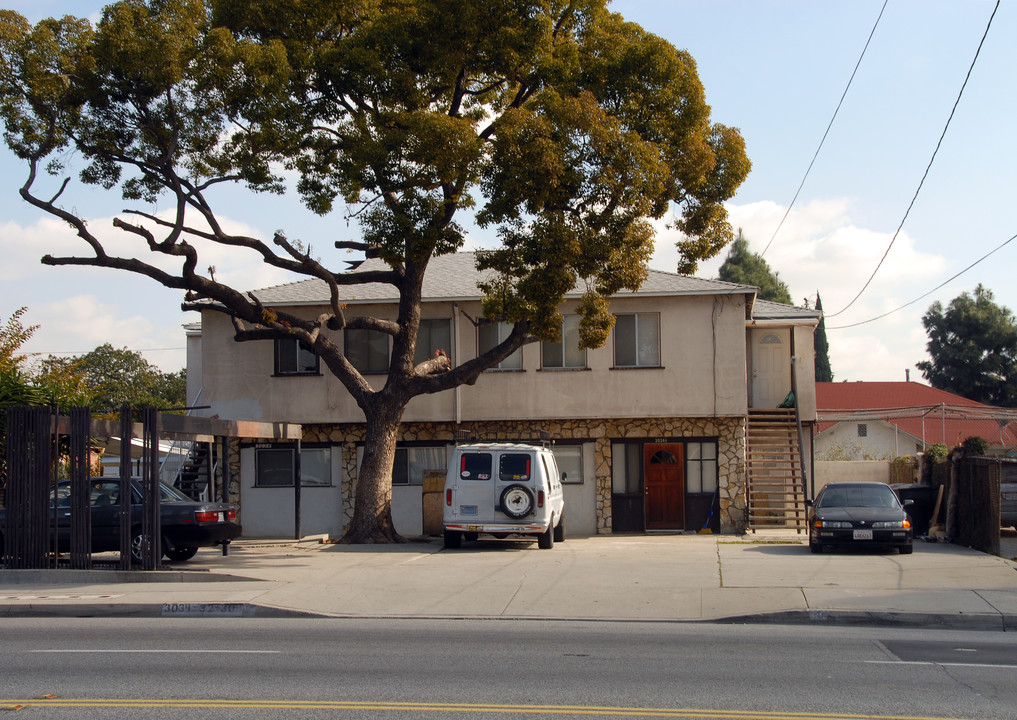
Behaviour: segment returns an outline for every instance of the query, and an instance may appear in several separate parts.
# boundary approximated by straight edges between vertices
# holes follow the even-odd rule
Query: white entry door
[[[751,366],[752,388],[751,407],[763,409],[777,407],[791,390],[791,361],[790,330],[786,328],[779,329],[756,329],[752,330]]]

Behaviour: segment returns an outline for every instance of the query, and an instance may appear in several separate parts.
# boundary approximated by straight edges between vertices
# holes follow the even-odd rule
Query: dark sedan
[[[901,554],[910,554],[913,550],[913,530],[905,509],[891,488],[887,484],[872,482],[839,482],[826,485],[813,502],[809,502],[809,544],[812,552],[821,554],[826,546],[876,546],[897,548]],[[913,502],[908,499],[905,504]]]
[[[215,502],[196,502],[168,485],[160,484],[160,519],[163,554],[172,561],[184,561],[192,558],[200,547],[208,547],[228,542],[241,535],[241,526],[236,523],[237,509],[235,505]],[[90,480],[91,529],[91,552],[120,551],[120,479],[110,477],[97,477]],[[130,532],[133,561],[141,563],[144,538],[141,528],[143,494],[141,484],[135,480],[132,484],[131,528]],[[69,533],[71,498],[70,480],[57,483],[56,491],[59,547],[65,551],[69,546]],[[3,546],[3,523],[0,515],[0,553]]]

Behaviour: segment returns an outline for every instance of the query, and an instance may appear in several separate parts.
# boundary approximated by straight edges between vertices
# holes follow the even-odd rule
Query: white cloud
[[[846,328],[898,309],[937,285],[950,267],[943,257],[921,251],[914,237],[901,231],[877,274],[854,303],[890,244],[892,234],[859,227],[852,222],[850,202],[843,199],[814,202],[792,210],[764,256],[769,265],[789,287],[794,303],[814,302],[816,291],[820,293],[826,313],[831,362],[837,380],[904,380],[906,368],[911,369],[912,380],[922,379],[913,364],[925,358],[926,336],[920,320],[932,300],[918,302],[875,321]],[[753,252],[763,252],[786,210],[771,201],[748,204],[727,206],[733,227],[742,229]],[[676,266],[675,232],[664,229],[662,222],[652,267],[672,272]],[[716,278],[727,253],[723,251],[719,256],[701,264],[697,276]]]

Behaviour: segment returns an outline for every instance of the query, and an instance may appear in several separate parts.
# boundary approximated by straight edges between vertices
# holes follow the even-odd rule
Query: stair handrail
[[[196,443],[192,440],[174,439],[160,462],[159,471],[159,477],[165,483],[173,487],[177,487],[187,457]],[[193,412],[195,406],[199,405],[200,399],[204,389],[200,387],[194,399],[184,413],[189,417]],[[167,464],[171,456],[177,457],[176,467],[170,469],[171,481],[167,481]]]

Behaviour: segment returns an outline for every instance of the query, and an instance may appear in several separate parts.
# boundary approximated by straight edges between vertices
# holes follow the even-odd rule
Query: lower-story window
[[[685,444],[686,466],[686,487],[688,493],[714,493],[717,489],[717,442],[707,441],[709,442],[689,442]]]
[[[554,445],[552,449],[555,460],[558,466],[559,472],[565,475],[565,481],[569,484],[579,484],[583,482],[582,450],[582,445]]]
[[[271,448],[257,448],[255,459],[256,472],[255,487],[293,487],[296,473],[295,461],[296,452],[294,447],[273,447]],[[331,469],[331,448],[327,447],[312,448],[302,447],[300,454],[301,486],[332,486]]]
[[[407,446],[397,447],[393,469],[393,485],[422,485],[424,473],[428,471],[438,471],[445,472],[447,465],[447,446]]]

